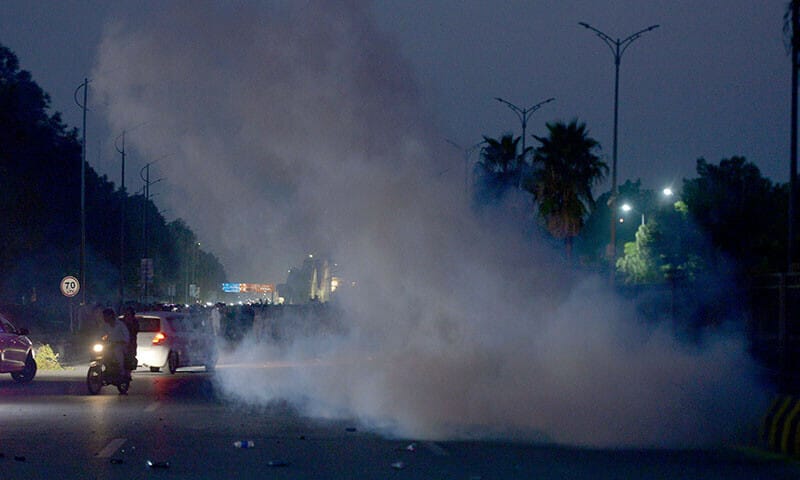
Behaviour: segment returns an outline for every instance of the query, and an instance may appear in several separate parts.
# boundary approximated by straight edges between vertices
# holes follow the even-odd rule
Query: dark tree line
[[[59,280],[66,275],[77,275],[80,269],[80,197],[81,147],[77,129],[66,127],[58,112],[50,113],[50,98],[36,83],[29,72],[20,69],[18,60],[12,51],[0,44],[0,209],[3,225],[0,231],[0,303],[60,303]],[[124,200],[126,207],[124,277],[125,300],[138,300],[141,292],[140,261],[144,251],[143,214],[148,211],[148,256],[154,259],[154,276],[151,293],[155,299],[164,300],[169,296],[176,301],[185,301],[187,283],[199,283],[202,291],[209,292],[226,279],[224,269],[213,255],[200,249],[195,235],[182,220],[167,223],[154,204],[143,196],[124,193],[105,177],[99,175],[87,162],[85,184],[87,302],[118,303],[121,211]]]

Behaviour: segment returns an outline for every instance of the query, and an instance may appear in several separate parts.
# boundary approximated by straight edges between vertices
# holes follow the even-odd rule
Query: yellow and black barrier
[[[770,450],[795,457],[800,457],[800,397],[784,395],[776,398],[767,412],[762,425],[760,435],[762,441]]]

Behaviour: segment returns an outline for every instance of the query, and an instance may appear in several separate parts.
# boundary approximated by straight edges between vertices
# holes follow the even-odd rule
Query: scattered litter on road
[[[396,462],[391,464],[391,467],[396,470],[401,470],[405,468],[406,466],[406,464],[404,462],[400,461],[401,462]]]
[[[417,449],[417,444],[415,443],[411,443],[404,447],[398,447],[397,450],[402,451],[415,452]]]
[[[14,460],[21,462],[25,462],[26,461],[26,457],[24,456],[14,456]]]
[[[147,460],[146,464],[149,468],[158,469],[167,469],[171,466],[170,465],[168,461],[159,462],[155,462],[151,460]]]
[[[110,463],[113,464],[117,465],[118,464],[122,464],[125,462],[121,459],[117,458],[112,458],[111,460],[110,458]]]
[[[234,444],[235,448],[239,448],[243,449],[252,448],[254,447],[254,442],[251,440],[242,440],[238,441],[235,441]]]
[[[285,461],[271,461],[267,462],[267,467],[276,467],[274,468],[283,467],[287,467],[291,464],[290,463]]]

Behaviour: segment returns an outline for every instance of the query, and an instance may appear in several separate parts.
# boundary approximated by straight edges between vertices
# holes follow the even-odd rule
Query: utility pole
[[[453,141],[448,139],[445,139],[447,143],[453,146],[463,152],[464,158],[464,178],[465,198],[469,199],[468,198],[469,194],[469,179],[468,168],[469,160],[473,152],[480,146],[485,143],[485,140],[480,141],[469,147],[465,148]]]
[[[791,54],[792,58],[791,93],[790,163],[790,191],[788,221],[787,266],[787,273],[792,273],[794,269],[797,205],[797,168],[798,116],[798,68],[800,68],[798,57],[800,53],[800,0],[791,0]]]
[[[124,129],[122,133],[117,139],[118,141],[121,136],[121,148],[115,143],[116,150],[121,156],[121,204],[120,227],[120,247],[119,270],[119,311],[121,312],[124,305],[124,284],[125,242],[126,212],[127,196],[125,184],[125,162],[126,158],[125,147],[125,132]]]
[[[637,32],[623,39],[613,39],[606,34],[584,22],[579,22],[580,25],[594,32],[611,50],[614,57],[615,69],[614,104],[612,171],[612,186],[611,195],[608,203],[611,213],[610,226],[611,230],[610,237],[610,243],[607,252],[609,260],[610,281],[613,286],[615,281],[616,245],[616,199],[618,193],[617,184],[618,120],[619,72],[621,57],[630,45],[644,34],[659,27],[659,25],[653,25]]]
[[[148,255],[148,205],[150,197],[150,186],[161,181],[161,179],[150,181],[150,167],[154,162],[148,162],[140,171],[140,176],[145,183],[143,190],[144,195],[143,208],[143,256],[141,264],[143,289],[143,301],[148,304],[150,278],[152,271],[153,264],[152,260]]]
[[[76,103],[82,110],[82,147],[81,170],[81,185],[80,214],[81,232],[80,255],[80,273],[79,273],[81,289],[80,288],[82,306],[86,304],[86,294],[87,290],[86,275],[86,225],[85,202],[85,178],[86,156],[86,118],[87,112],[88,78],[85,78],[83,83],[77,87],[74,93],[74,99]],[[83,102],[81,103],[78,98],[78,93],[81,88],[83,89]]]

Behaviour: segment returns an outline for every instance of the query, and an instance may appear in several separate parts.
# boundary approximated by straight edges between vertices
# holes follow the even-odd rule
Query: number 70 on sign
[[[74,297],[80,290],[80,282],[73,276],[65,276],[61,281],[60,285],[60,289],[63,295],[67,297]]]

